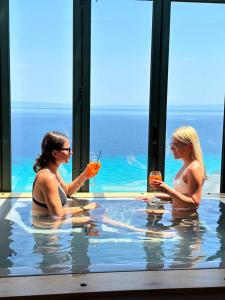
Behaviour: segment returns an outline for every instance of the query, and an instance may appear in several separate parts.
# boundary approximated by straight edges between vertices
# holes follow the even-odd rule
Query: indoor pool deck
[[[121,272],[99,273],[38,276],[27,276],[0,278],[0,299],[91,299],[150,299],[172,299],[180,299],[184,300],[197,299],[212,299],[212,297],[223,300],[225,292],[225,269],[199,269],[197,270],[178,270],[156,271]],[[111,197],[134,197],[135,193],[117,194],[79,194],[78,197]],[[1,200],[13,197],[31,197],[31,194],[12,194],[0,193]],[[225,203],[225,194],[216,195],[211,193],[210,197],[221,201]]]

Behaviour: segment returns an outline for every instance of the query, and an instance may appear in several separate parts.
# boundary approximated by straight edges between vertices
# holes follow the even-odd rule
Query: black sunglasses
[[[69,147],[70,148],[65,148],[57,149],[58,151],[65,150],[69,152],[70,153],[72,149]]]

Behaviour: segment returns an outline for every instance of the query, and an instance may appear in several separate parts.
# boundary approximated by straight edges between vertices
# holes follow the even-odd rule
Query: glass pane
[[[72,129],[72,15],[72,0],[45,0],[39,1],[19,0],[10,0],[10,44],[11,66],[12,132],[12,190],[17,192],[20,191],[30,191],[34,174],[32,167],[36,157],[40,154],[40,148],[42,137],[47,131],[56,130],[64,133],[71,137]],[[67,181],[71,179],[71,164],[62,168],[63,175]]]
[[[222,133],[224,94],[225,62],[224,56],[225,50],[225,40],[224,36],[225,20],[225,5],[221,4],[185,3],[172,3],[171,16],[170,49],[168,90],[167,145],[170,143],[171,135],[175,128],[188,125],[193,126],[198,132],[200,137],[208,179],[204,185],[204,192],[219,192],[220,186],[221,153],[222,147]],[[172,180],[178,169],[180,162],[174,160],[168,148],[166,152],[166,181],[172,185]]]
[[[91,38],[92,42],[91,53],[91,147],[90,160],[96,159],[100,150],[102,150],[101,162],[102,168],[94,182],[91,182],[90,188],[93,192],[106,191],[146,191],[147,159],[148,117],[150,60],[152,11],[152,1],[110,0],[92,2],[92,31]]]

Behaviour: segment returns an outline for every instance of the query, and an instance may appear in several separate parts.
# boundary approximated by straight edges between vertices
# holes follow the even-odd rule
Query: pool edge
[[[22,297],[28,299],[32,298],[37,299],[48,299],[53,297],[63,299],[118,299],[141,299],[147,299],[150,295],[152,299],[159,299],[165,297],[175,299],[182,296],[182,300],[187,296],[192,299],[209,299],[208,296],[224,295],[225,289],[225,269],[204,269],[202,270],[178,270],[156,271],[120,272],[83,274],[58,275],[38,276],[28,276],[4,278],[0,278],[0,291],[1,289],[0,299],[14,299]]]

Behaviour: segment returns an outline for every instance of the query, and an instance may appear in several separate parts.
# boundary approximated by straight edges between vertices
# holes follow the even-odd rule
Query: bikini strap
[[[40,170],[36,175],[32,186],[32,191],[33,193],[34,186],[36,182],[37,178],[41,172],[43,172],[48,171],[46,172],[51,173],[50,170],[46,169],[44,169]]]
[[[181,177],[182,179],[182,177],[185,173],[188,167],[188,165],[182,172],[178,178],[175,177],[174,180],[175,181],[179,180]]]
[[[46,208],[48,208],[47,204],[43,203],[42,203],[38,201],[34,198],[32,198],[33,202],[37,204],[39,206]]]

